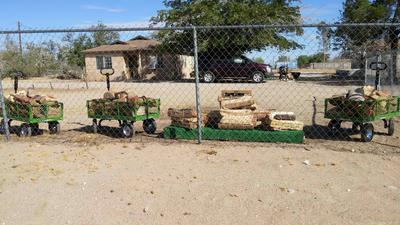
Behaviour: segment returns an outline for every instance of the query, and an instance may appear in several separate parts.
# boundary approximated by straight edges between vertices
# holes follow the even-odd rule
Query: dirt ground
[[[136,137],[132,139],[122,139],[118,136],[116,122],[105,122],[106,131],[99,134],[90,133],[91,120],[87,118],[85,100],[101,97],[106,85],[102,83],[89,83],[87,88],[85,83],[72,81],[34,80],[35,92],[51,94],[65,103],[65,117],[60,135],[53,136],[49,135],[45,124],[41,125],[43,131],[40,135],[24,139],[13,134],[11,142],[0,141],[0,225],[49,224],[77,224],[81,225],[120,224],[361,224],[400,224],[400,129],[398,125],[394,137],[388,137],[381,122],[374,123],[377,133],[372,143],[361,143],[358,136],[345,129],[340,137],[330,137],[327,127],[328,120],[323,118],[325,98],[360,86],[355,83],[339,83],[322,76],[303,77],[299,82],[268,81],[262,84],[232,83],[201,84],[201,100],[204,112],[218,107],[217,97],[222,89],[251,89],[261,108],[295,112],[298,119],[305,123],[306,143],[299,145],[226,142],[208,142],[198,145],[193,141],[175,141],[162,139],[162,128],[170,124],[165,112],[170,107],[194,107],[194,83],[185,82],[177,83],[165,82],[143,83],[112,83],[113,90],[128,90],[151,97],[160,97],[162,104],[162,118],[157,121],[159,129],[155,135],[144,135],[140,123],[135,124]],[[21,81],[20,89],[32,88],[32,81]],[[12,92],[12,81],[5,81],[6,93]],[[391,88],[393,95],[400,95],[400,90],[398,86]],[[350,128],[352,124],[345,124],[343,128]],[[13,127],[14,132],[18,127],[16,122]]]
[[[398,154],[365,154],[350,151],[342,152],[312,145],[254,144],[223,144],[216,142],[207,142],[203,145],[144,137],[132,140],[113,141],[108,139],[99,144],[97,135],[83,134],[71,140],[44,141],[44,137],[0,143],[0,224],[10,225],[39,224],[78,224],[82,225],[119,224],[284,224],[400,224],[400,158]]]

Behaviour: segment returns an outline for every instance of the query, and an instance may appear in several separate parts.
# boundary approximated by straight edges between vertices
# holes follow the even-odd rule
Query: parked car
[[[243,80],[250,80],[253,82],[259,83],[263,82],[265,77],[272,74],[272,70],[271,66],[267,64],[263,64],[255,62],[243,56],[238,57],[217,59],[203,58],[199,59],[199,69],[201,76],[202,80],[207,83],[211,83],[220,80],[224,79]]]

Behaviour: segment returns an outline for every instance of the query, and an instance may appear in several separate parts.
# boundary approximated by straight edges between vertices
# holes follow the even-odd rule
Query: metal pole
[[[6,138],[6,141],[9,141],[10,139],[10,133],[8,123],[9,120],[8,119],[5,106],[5,101],[3,89],[2,80],[1,74],[0,76],[0,101],[2,110],[3,118],[3,126]]]
[[[21,28],[21,24],[19,20],[18,22],[18,30],[19,44],[19,48],[20,54],[22,57],[22,39]]]
[[[196,103],[197,120],[198,132],[198,144],[201,144],[202,140],[202,118],[200,98],[200,79],[199,75],[198,58],[198,53],[197,36],[197,32],[196,27],[193,26],[193,31],[194,51],[194,57],[195,83]]]

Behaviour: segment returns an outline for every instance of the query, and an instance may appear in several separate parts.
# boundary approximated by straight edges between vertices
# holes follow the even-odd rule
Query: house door
[[[133,80],[139,80],[140,78],[138,72],[138,58],[136,54],[130,53],[125,56],[126,64],[128,68],[129,77]]]

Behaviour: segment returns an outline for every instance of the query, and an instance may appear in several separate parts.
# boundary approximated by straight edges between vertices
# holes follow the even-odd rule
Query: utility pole
[[[22,38],[21,29],[21,25],[20,21],[17,22],[18,29],[19,45],[19,49],[21,57],[22,55]]]

